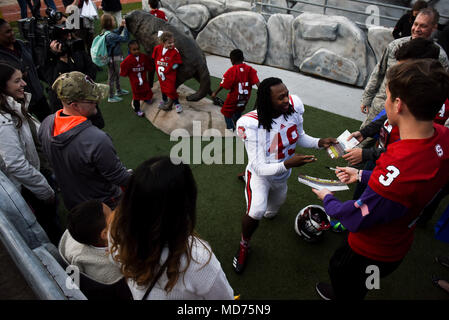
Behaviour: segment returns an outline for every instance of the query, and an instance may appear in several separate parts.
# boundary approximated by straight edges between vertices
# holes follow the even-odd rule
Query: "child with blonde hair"
[[[176,89],[176,80],[177,70],[182,62],[181,54],[175,46],[175,40],[174,36],[171,32],[165,31],[159,36],[160,44],[154,48],[152,56],[155,62],[155,66],[162,94],[162,100],[159,105],[159,108],[166,111],[171,110],[173,103],[175,106],[176,112],[180,113],[183,109],[178,99],[178,95]]]

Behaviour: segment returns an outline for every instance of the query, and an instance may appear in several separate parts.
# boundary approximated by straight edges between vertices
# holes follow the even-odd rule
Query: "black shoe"
[[[325,283],[320,282],[316,284],[316,290],[320,297],[325,300],[336,300],[335,294],[333,289],[332,286],[332,285]]]
[[[213,104],[221,107],[222,106],[224,105],[224,101],[220,98],[219,97],[215,97],[214,99],[213,97]]]
[[[247,263],[248,254],[249,252],[249,248],[240,244],[238,249],[233,259],[233,267],[236,273],[240,274],[241,273],[242,273]]]
[[[439,257],[435,257],[435,261],[439,263],[444,266],[449,268],[449,257],[445,256],[437,256]]]

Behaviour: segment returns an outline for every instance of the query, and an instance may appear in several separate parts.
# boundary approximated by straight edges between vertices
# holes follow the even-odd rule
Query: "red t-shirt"
[[[177,99],[178,95],[176,91],[176,76],[177,70],[172,69],[174,64],[181,64],[182,60],[181,56],[177,48],[167,50],[163,55],[163,46],[162,44],[155,47],[152,56],[155,62],[155,66],[161,88],[161,92],[171,99]]]
[[[151,9],[150,11],[150,15],[151,14],[163,20],[168,21],[164,12],[158,9]]]
[[[133,100],[147,100],[152,99],[153,95],[147,75],[147,73],[153,71],[154,69],[147,55],[141,53],[136,57],[131,54],[126,57],[120,64],[120,76],[125,76],[129,77],[130,82],[133,96]]]
[[[400,140],[388,146],[387,150],[377,161],[368,183],[369,187],[375,192],[382,197],[398,203],[409,209],[408,213],[404,216],[388,223],[361,230],[350,234],[348,240],[351,247],[355,252],[373,259],[383,261],[398,261],[404,257],[410,248],[413,241],[413,234],[414,228],[411,224],[418,216],[423,208],[431,201],[434,196],[443,186],[449,182],[449,129],[434,123],[435,132],[433,136],[427,139],[412,139]]]
[[[256,70],[250,66],[245,63],[234,65],[224,73],[220,86],[230,91],[222,107],[221,112],[225,117],[231,117],[237,111],[243,112],[251,94],[252,86],[259,82]]]

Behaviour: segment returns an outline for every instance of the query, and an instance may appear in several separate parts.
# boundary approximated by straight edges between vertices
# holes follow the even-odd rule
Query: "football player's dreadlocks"
[[[255,105],[255,109],[257,109],[259,123],[262,127],[268,131],[272,130],[273,117],[274,111],[272,106],[271,97],[271,87],[282,83],[282,79],[271,77],[263,80],[260,84],[258,89],[257,94]],[[286,118],[295,111],[290,104],[289,110],[284,116],[285,120]]]

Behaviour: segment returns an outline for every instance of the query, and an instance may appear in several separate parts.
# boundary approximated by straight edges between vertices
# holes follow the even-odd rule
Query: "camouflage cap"
[[[77,71],[72,71],[74,72],[65,73],[59,76],[52,85],[52,88],[61,100],[70,102],[86,100],[91,101],[98,101],[108,96],[109,87],[108,85],[95,83],[89,76]]]

